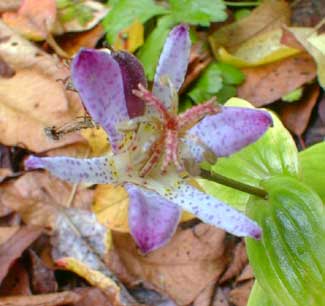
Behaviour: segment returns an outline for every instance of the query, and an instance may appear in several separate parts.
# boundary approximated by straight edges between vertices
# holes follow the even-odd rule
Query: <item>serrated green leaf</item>
[[[146,75],[149,80],[153,80],[156,68],[162,48],[165,41],[171,28],[175,25],[175,21],[169,16],[165,16],[160,18],[156,27],[151,33],[146,40],[144,44],[137,54],[137,56],[141,62],[144,68]]]
[[[209,26],[209,22],[213,22],[223,21],[228,17],[225,11],[226,7],[222,0],[169,0],[171,13],[176,22],[182,22],[192,24],[196,24],[204,26]]]
[[[276,306],[267,295],[255,279],[254,285],[249,296],[249,299],[247,303],[247,306]]]
[[[220,89],[216,95],[217,97],[217,101],[222,104],[223,104],[228,100],[233,97],[235,97],[237,93],[237,88],[231,85],[224,84],[222,88]]]
[[[222,80],[220,67],[215,63],[211,63],[205,70],[202,75],[195,84],[193,88],[187,94],[192,98],[195,103],[200,103],[206,101],[214,95],[221,89],[223,84]]]
[[[122,0],[113,2],[113,7],[103,21],[103,23],[107,36],[108,41],[112,44],[115,40],[119,32],[124,29],[130,26],[136,20],[143,23],[155,16],[167,13],[167,10],[161,6],[156,5],[153,0]]]
[[[222,74],[223,79],[224,83],[231,85],[237,85],[241,84],[244,80],[245,79],[245,75],[236,67],[230,64],[219,62],[217,64]]]
[[[325,306],[325,301],[324,297],[325,283],[325,228],[323,204],[318,195],[310,188],[293,177],[285,176],[276,176],[263,182],[262,187],[270,194],[268,200],[252,199],[249,203],[247,211],[249,217],[257,221],[263,230],[262,240],[258,241],[251,239],[247,239],[247,252],[256,278],[263,289],[277,306]]]
[[[299,173],[298,168],[298,153],[294,142],[289,132],[284,127],[279,119],[271,112],[273,120],[274,126],[267,131],[257,142],[246,147],[240,151],[228,157],[219,159],[215,165],[211,166],[211,170],[238,181],[254,186],[258,187],[262,181],[269,178],[274,175],[283,174],[296,177]],[[241,191],[233,190],[230,196],[224,199],[227,203],[234,205],[239,209],[244,210],[249,196],[244,197]],[[252,107],[249,103],[241,99],[235,98],[231,98],[225,105],[227,106]],[[228,194],[223,185],[215,184],[215,194],[222,193],[220,194]],[[237,202],[234,202],[235,193]]]
[[[318,194],[321,198],[325,204],[325,143],[323,142],[312,146],[305,150],[299,153],[299,158],[301,169],[302,180],[309,186],[313,188]]]

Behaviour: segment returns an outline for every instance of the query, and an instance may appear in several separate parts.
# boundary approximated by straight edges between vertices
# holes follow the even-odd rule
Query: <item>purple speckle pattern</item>
[[[34,156],[30,156],[25,162],[25,166],[27,170],[36,169],[46,169],[54,175],[63,180],[73,183],[90,183],[95,184],[116,183],[118,178],[115,169],[114,163],[111,158],[105,157],[86,159],[82,159],[66,157],[46,157],[42,158]]]
[[[147,81],[145,75],[144,70],[141,64],[135,56],[127,52],[119,51],[120,52],[113,53],[113,57],[118,63],[120,67],[123,79],[124,91],[129,117],[132,118],[144,115],[145,109],[145,105],[144,101],[133,94],[132,91],[133,89],[137,89],[139,83],[146,87],[147,87]]]
[[[191,43],[188,28],[186,25],[181,24],[175,27],[170,33],[164,45],[159,61],[154,79],[153,94],[163,102],[169,110],[172,105],[172,99],[170,87],[161,83],[161,78],[167,75],[177,92],[179,90],[184,80],[189,60]]]
[[[189,130],[184,139],[193,157],[199,162],[203,160],[204,148],[199,146],[193,139],[198,139],[202,142],[219,157],[228,156],[238,151],[248,145],[258,140],[272,124],[272,118],[269,113],[265,111],[246,108],[234,107],[223,107],[222,112],[214,115],[207,116],[197,124]]]
[[[258,224],[236,210],[226,205],[217,199],[207,194],[202,192],[183,181],[179,181],[176,187],[166,192],[165,197],[185,210],[190,212],[206,223],[210,224],[223,229],[228,232],[240,237],[244,237],[248,236],[256,239],[260,239],[262,231]]]
[[[90,114],[92,118],[104,128],[108,134],[113,150],[117,151],[118,145],[122,139],[122,135],[115,129],[118,123],[129,119],[124,93],[123,83],[121,71],[119,65],[112,56],[108,52],[91,49],[82,49],[76,56],[72,62],[71,75],[74,86],[78,91],[85,107]]]
[[[125,187],[129,195],[130,200],[129,205],[129,210],[128,214],[130,231],[136,243],[142,252],[145,254],[154,250],[166,244],[174,234],[181,214],[181,209],[173,203],[163,198],[155,192],[138,187],[132,184],[126,184]]]

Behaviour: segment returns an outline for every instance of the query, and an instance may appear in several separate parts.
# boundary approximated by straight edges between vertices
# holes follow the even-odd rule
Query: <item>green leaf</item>
[[[236,67],[230,64],[219,62],[218,61],[217,65],[221,71],[224,83],[231,85],[237,85],[241,84],[244,80],[245,79],[245,75]]]
[[[267,295],[255,279],[254,285],[249,296],[249,299],[247,303],[247,306],[275,306],[275,305],[272,301]]]
[[[114,1],[112,8],[103,21],[103,23],[107,36],[108,42],[112,44],[115,40],[119,32],[124,29],[131,25],[136,20],[142,23],[157,15],[165,14],[167,10],[160,6],[156,5],[153,0],[121,0],[117,1]]]
[[[267,295],[271,298],[275,305],[298,306],[325,306],[325,301],[324,297],[325,285],[325,228],[323,204],[318,195],[310,188],[293,177],[283,176],[276,176],[263,182],[262,185],[269,194],[269,200],[252,199],[248,205],[247,215],[257,221],[263,230],[262,240],[258,241],[251,239],[246,240],[249,259],[254,271],[257,280]]]
[[[144,68],[146,75],[149,80],[153,80],[156,68],[162,48],[170,30],[175,25],[175,21],[169,16],[165,16],[160,18],[156,27],[151,33],[146,40],[144,44],[137,54],[137,56],[141,62]]]
[[[260,186],[261,181],[269,178],[274,175],[283,174],[291,176],[297,176],[299,172],[298,169],[298,153],[294,142],[289,132],[284,127],[279,119],[271,112],[273,120],[274,126],[267,131],[257,142],[246,147],[240,151],[228,157],[219,159],[215,165],[211,166],[211,170],[233,179],[256,187]],[[225,195],[224,200],[228,203],[235,206],[244,211],[249,198],[248,194],[244,196],[242,192],[234,190],[230,193],[226,190],[224,186],[215,183],[215,195],[221,194]],[[235,98],[231,98],[225,105],[227,106],[252,107],[249,103],[241,99]],[[234,201],[235,196],[236,202]]]
[[[225,11],[226,7],[223,2],[224,1],[218,0],[169,0],[171,13],[173,17],[177,23],[187,23],[196,25],[209,26],[209,22],[216,22],[223,21],[228,17]]]
[[[236,10],[234,14],[235,20],[237,21],[243,18],[247,17],[251,14],[251,10],[247,9],[238,9],[240,10]]]
[[[211,63],[205,70],[202,75],[191,90],[187,94],[192,98],[195,103],[200,103],[206,101],[218,92],[222,87],[222,82],[221,71],[217,63]]]
[[[214,182],[204,179],[199,178],[201,179],[196,179],[196,180],[206,193],[207,193],[213,196],[239,210],[244,212],[245,210],[245,204],[248,202],[249,198],[249,194],[234,189]]]
[[[283,101],[288,102],[294,102],[299,100],[302,96],[303,92],[303,88],[301,87],[299,88],[298,88],[292,91],[281,98]]]
[[[318,194],[321,198],[325,204],[325,143],[323,142],[310,147],[307,149],[299,153],[299,158],[301,169],[302,180],[309,186],[313,188]]]
[[[235,97],[237,93],[237,90],[235,86],[225,84],[218,92],[216,95],[219,103],[223,104],[228,100],[233,97]]]

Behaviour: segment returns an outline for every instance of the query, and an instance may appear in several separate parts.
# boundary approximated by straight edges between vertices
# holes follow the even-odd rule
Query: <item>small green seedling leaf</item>
[[[112,1],[112,8],[103,22],[104,27],[106,31],[108,41],[112,44],[115,40],[119,32],[124,29],[128,27],[136,20],[142,23],[157,15],[166,14],[166,9],[161,6],[155,4],[155,2],[151,0],[121,0],[119,1]]]
[[[176,23],[186,23],[204,26],[209,26],[210,22],[218,22],[223,21],[228,17],[225,11],[226,7],[222,0],[213,0],[215,1],[207,0],[169,0],[170,6],[171,16],[175,19]]]
[[[158,23],[156,27],[150,34],[146,39],[144,44],[137,54],[137,56],[141,62],[144,68],[146,75],[149,80],[153,80],[156,68],[163,45],[167,37],[170,30],[175,24],[174,20],[168,15],[159,19]]]
[[[238,9],[240,10],[236,10],[234,14],[234,17],[236,21],[237,21],[246,17],[250,15],[251,14],[251,10],[247,9]]]
[[[323,204],[320,198],[312,189],[295,178],[286,176],[276,176],[263,182],[262,187],[267,191],[269,196],[268,200],[252,199],[248,204],[247,212],[249,217],[257,221],[263,230],[262,240],[258,241],[251,239],[247,239],[247,249],[250,262],[257,280],[265,292],[276,306],[325,306],[325,301],[324,297],[325,283],[325,228]]]
[[[237,68],[234,66],[230,64],[220,62],[216,63],[220,70],[225,84],[233,85],[237,85],[241,84],[244,80],[245,79],[245,75]]]
[[[217,63],[211,63],[208,67],[203,73],[192,89],[187,94],[192,98],[195,103],[201,103],[206,101],[214,95],[221,89],[223,84],[222,81],[221,71]]]
[[[301,87],[292,91],[281,98],[283,100],[281,101],[290,102],[294,102],[300,100],[303,94],[303,88]]]
[[[237,91],[236,87],[232,86],[233,85],[224,84],[222,88],[216,93],[217,99],[218,102],[222,104],[229,100],[231,98],[236,96],[237,92]]]
[[[299,153],[299,158],[301,169],[301,174],[303,182],[304,182],[315,190],[321,198],[325,204],[325,142],[323,142],[312,146],[305,150]]]

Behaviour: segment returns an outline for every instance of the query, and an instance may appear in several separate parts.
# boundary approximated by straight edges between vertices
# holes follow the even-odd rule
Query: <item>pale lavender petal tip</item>
[[[98,184],[113,183],[117,183],[116,171],[116,167],[112,158],[106,157],[83,159],[67,157],[44,157],[40,158],[35,156],[30,156],[25,162],[25,166],[27,170],[38,169],[45,169],[55,176],[63,180],[73,183],[82,183],[80,182]]]
[[[223,107],[222,112],[217,114],[206,117],[192,128],[187,135],[189,148],[194,158],[198,161],[203,161],[203,148],[198,148],[198,142],[191,141],[191,139],[196,138],[202,142],[219,157],[228,156],[240,150],[246,146],[255,142],[266,132],[269,127],[273,125],[273,121],[271,116],[267,111],[246,108],[234,107]]]
[[[41,158],[31,155],[24,161],[24,163],[26,170],[30,170],[43,168],[44,166],[43,161],[42,163],[42,158]]]
[[[173,28],[168,37],[164,45],[159,61],[154,79],[153,92],[155,95],[163,101],[167,108],[171,108],[171,91],[167,83],[162,81],[165,76],[170,80],[176,91],[178,91],[183,83],[187,69],[190,55],[191,42],[189,34],[188,26],[182,24]]]
[[[240,212],[225,204],[216,198],[203,192],[184,182],[179,182],[178,187],[168,194],[168,199],[179,206],[195,215],[203,221],[207,223],[223,229],[232,234],[241,237],[251,237],[255,239],[260,239],[262,231],[258,224]]]
[[[129,203],[129,224],[131,233],[136,243],[142,252],[145,254],[155,250],[164,245],[171,239],[177,227],[181,212],[180,208],[168,200],[163,198],[157,193],[147,190],[141,188],[131,184],[126,184],[125,187],[129,195],[130,202]]]

